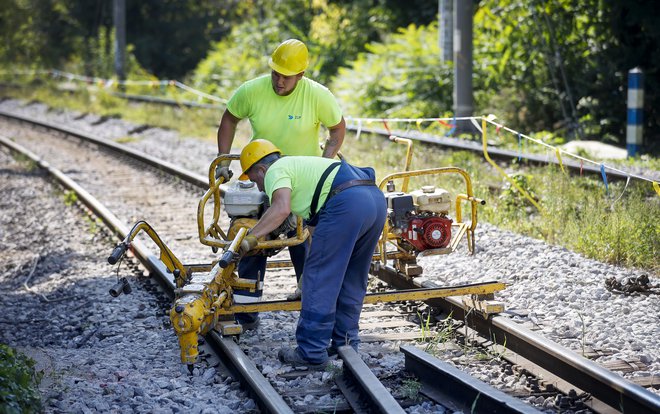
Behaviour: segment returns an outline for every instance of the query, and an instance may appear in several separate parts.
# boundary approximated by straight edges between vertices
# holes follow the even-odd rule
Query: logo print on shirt
[[[288,115],[288,119],[291,120],[297,119],[301,119],[301,115]]]

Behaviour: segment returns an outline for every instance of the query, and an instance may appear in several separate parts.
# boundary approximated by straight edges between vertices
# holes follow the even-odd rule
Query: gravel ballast
[[[109,244],[84,215],[67,207],[55,186],[47,185],[39,172],[26,172],[3,149],[0,153],[0,203],[3,213],[0,222],[0,251],[5,259],[0,268],[0,282],[5,292],[0,300],[9,313],[0,324],[0,342],[25,348],[55,375],[42,387],[47,412],[237,412],[249,412],[256,407],[235,382],[221,374],[212,366],[199,366],[191,377],[180,364],[176,336],[165,324],[166,315],[153,313],[155,299],[147,287],[134,289],[133,294],[111,298],[106,291],[115,281],[106,260]],[[623,295],[606,290],[605,280],[613,277],[619,280],[647,275],[655,285],[660,284],[657,274],[600,263],[562,248],[480,223],[476,231],[477,255],[469,256],[463,250],[449,256],[422,258],[424,277],[443,285],[498,280],[509,286],[497,296],[511,309],[526,310],[516,320],[540,329],[538,333],[579,353],[586,347],[607,351],[597,362],[622,360],[647,366],[630,377],[660,376],[660,302],[658,294]],[[127,145],[158,158],[169,160],[204,175],[216,151],[214,142],[183,138],[171,131],[152,128],[139,133]],[[80,130],[108,140],[124,137],[137,126],[115,119],[97,124],[98,116],[50,110],[38,102],[26,106],[15,100],[0,101],[0,109]],[[263,343],[292,340],[295,325],[278,313],[265,315],[261,328],[241,339],[255,350],[249,355],[260,365],[264,375],[273,377],[282,367],[272,361],[271,350]],[[496,386],[514,388],[520,377],[500,375],[497,369],[478,368],[472,374]],[[392,367],[401,361],[389,355],[396,345],[375,344],[364,344],[360,351],[365,361],[393,358]],[[433,407],[417,407],[410,412],[429,412]],[[320,374],[309,382],[329,380]],[[349,136],[344,145],[351,145]]]

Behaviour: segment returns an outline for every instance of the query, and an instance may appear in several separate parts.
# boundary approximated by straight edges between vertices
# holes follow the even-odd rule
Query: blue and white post
[[[626,132],[627,152],[629,157],[634,157],[641,149],[643,141],[643,106],[644,108],[643,72],[638,68],[634,68],[629,71],[627,105],[627,128]]]

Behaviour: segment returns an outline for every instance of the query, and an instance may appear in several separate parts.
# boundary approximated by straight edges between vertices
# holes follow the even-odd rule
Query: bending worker
[[[244,118],[248,118],[252,128],[252,137],[266,137],[280,149],[283,155],[321,156],[328,158],[334,158],[342,145],[345,133],[345,122],[336,99],[326,87],[304,76],[309,61],[307,48],[303,42],[295,39],[290,39],[283,42],[276,48],[268,62],[272,70],[270,75],[265,75],[248,81],[240,86],[228,102],[217,133],[218,154],[226,154],[230,152],[238,122]],[[238,265],[239,277],[263,281],[266,267],[266,258],[263,254],[244,258]],[[306,251],[306,243],[289,248],[291,259],[298,279],[302,276]],[[246,330],[255,327],[258,322],[258,314],[237,314],[236,319]],[[258,301],[263,293],[259,291],[252,293],[244,290],[234,297],[238,304]],[[218,166],[216,178],[223,176],[227,182],[232,176],[228,161]],[[322,153],[319,144],[319,128],[322,123],[330,132]]]
[[[386,203],[383,194],[375,184],[375,174],[373,168],[358,168],[347,163],[323,158],[304,156],[292,156],[282,157],[279,149],[269,141],[258,139],[248,144],[241,152],[240,161],[244,172],[269,198],[271,206],[245,238],[241,247],[243,254],[255,247],[258,239],[268,234],[282,223],[291,212],[308,220],[309,225],[315,227],[302,278],[302,307],[296,331],[297,348],[281,348],[278,357],[285,363],[320,367],[327,362],[328,354],[340,346],[349,344],[358,350],[358,323],[366,290],[369,267],[386,218]]]

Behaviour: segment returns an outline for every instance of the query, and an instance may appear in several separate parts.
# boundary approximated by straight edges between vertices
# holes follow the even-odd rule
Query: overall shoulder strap
[[[326,180],[329,174],[337,167],[342,163],[340,162],[335,162],[328,167],[323,173],[315,189],[310,208],[310,218],[314,216],[316,212],[321,191]]]

